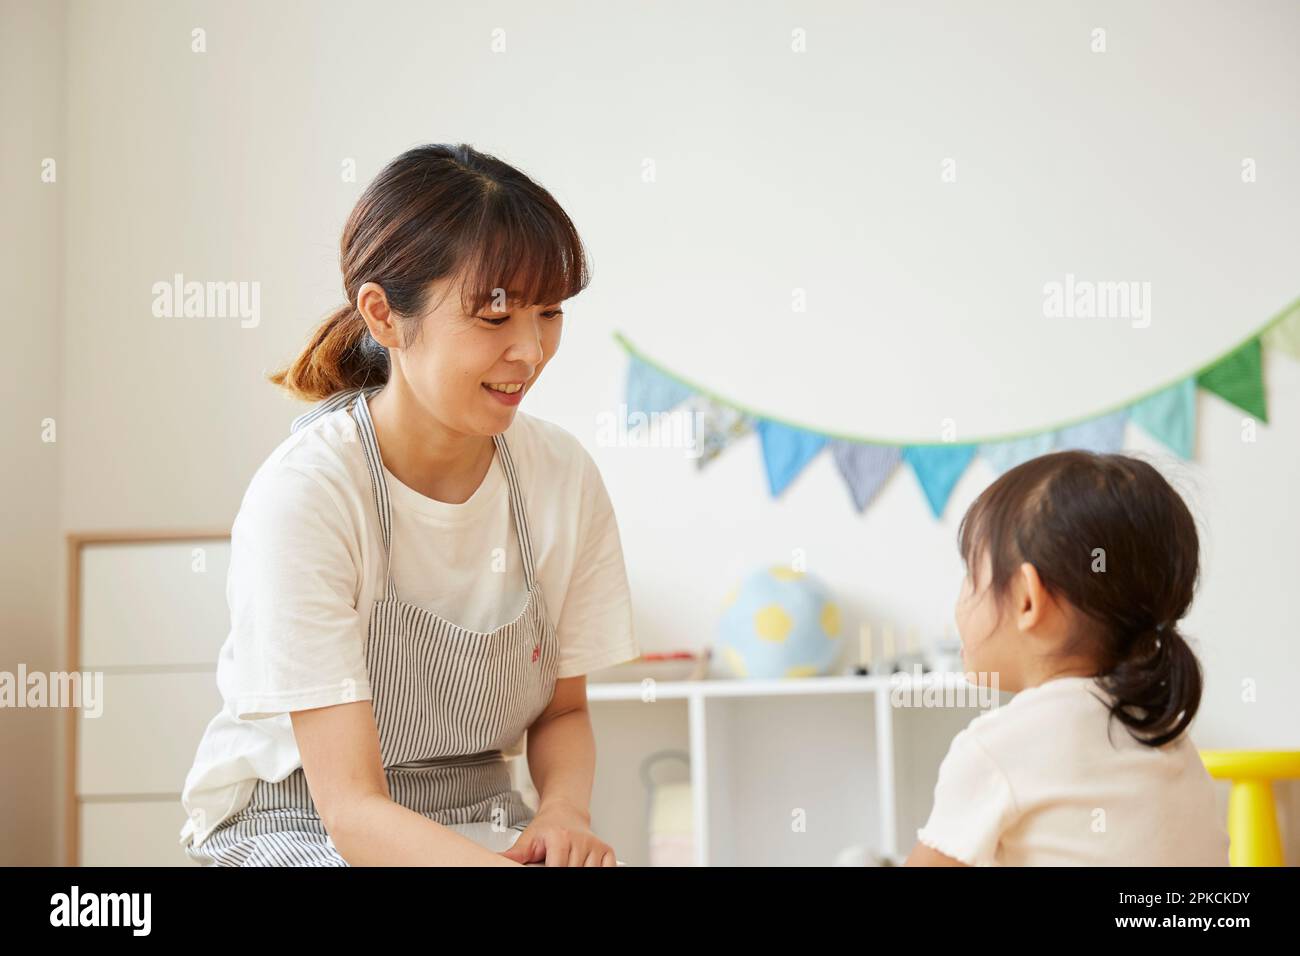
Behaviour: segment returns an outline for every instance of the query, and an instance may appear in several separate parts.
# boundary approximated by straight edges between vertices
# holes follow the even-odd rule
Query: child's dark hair
[[[1046,591],[1065,600],[1082,614],[1084,627],[1072,637],[1070,653],[1084,649],[1097,660],[1097,681],[1115,698],[1110,711],[1139,742],[1155,747],[1176,739],[1191,723],[1199,706],[1203,681],[1197,658],[1176,626],[1192,602],[1199,571],[1199,543],[1194,519],[1182,498],[1152,465],[1136,457],[1071,450],[1036,457],[1007,471],[982,492],[961,520],[958,544],[974,585],[984,552],[990,556],[992,592],[1001,603],[1022,561],[1033,564]]]

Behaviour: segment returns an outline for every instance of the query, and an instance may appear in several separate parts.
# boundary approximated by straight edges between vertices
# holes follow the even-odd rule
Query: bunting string
[[[627,354],[626,404],[629,416],[667,414],[685,406],[696,422],[697,468],[704,468],[737,440],[753,432],[757,434],[770,494],[778,498],[822,451],[828,448],[857,512],[865,511],[894,471],[906,463],[912,472],[935,518],[941,517],[953,489],[976,456],[985,460],[997,475],[1033,457],[1053,451],[1077,448],[1106,453],[1122,449],[1127,425],[1136,425],[1185,460],[1195,456],[1196,388],[1212,393],[1261,422],[1269,422],[1263,378],[1262,350],[1268,348],[1300,361],[1300,302],[1299,298],[1243,340],[1197,370],[1119,404],[1051,426],[963,442],[891,440],[826,432],[748,409],[670,371],[638,352],[621,333],[614,337]]]

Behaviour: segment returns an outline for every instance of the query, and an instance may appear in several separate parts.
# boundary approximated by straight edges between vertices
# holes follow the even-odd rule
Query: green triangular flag
[[[1300,359],[1300,302],[1290,310],[1288,315],[1265,333],[1262,340],[1264,344],[1270,348],[1282,351],[1296,359]]]
[[[1262,377],[1260,340],[1256,337],[1195,377],[1199,386],[1216,394],[1262,421],[1268,423]]]

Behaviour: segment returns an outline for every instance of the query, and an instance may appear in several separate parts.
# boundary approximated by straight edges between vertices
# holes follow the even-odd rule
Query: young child
[[[1197,712],[1203,684],[1197,658],[1176,628],[1192,600],[1198,573],[1198,537],[1193,518],[1182,499],[1151,464],[1125,455],[1066,451],[1035,458],[1007,471],[978,497],[962,520],[958,539],[967,571],[955,613],[966,671],[997,676],[999,689],[1016,693],[1011,702],[980,715],[955,737],[940,769],[931,812],[906,865],[1028,865],[1191,866],[1228,864],[1228,839],[1210,778],[1186,730]]]

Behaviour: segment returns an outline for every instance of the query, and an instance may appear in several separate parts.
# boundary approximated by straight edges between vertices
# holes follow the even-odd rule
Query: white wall
[[[0,442],[4,465],[0,470],[4,547],[0,551],[0,670],[14,674],[22,663],[32,672],[61,668],[63,646],[60,616],[64,549],[61,540],[59,487],[62,371],[60,357],[63,181],[42,182],[43,160],[64,161],[63,121],[65,5],[0,0],[0,271],[0,287],[5,291],[5,343],[0,359],[5,389],[5,412],[0,418]],[[64,712],[21,708],[0,710],[0,865],[47,865],[55,859],[58,804],[53,798],[55,777],[61,767]],[[53,442],[46,421],[54,419]]]
[[[649,354],[743,403],[802,422],[859,434],[925,439],[951,416],[962,438],[1034,427],[1109,405],[1187,372],[1241,337],[1296,296],[1300,89],[1293,62],[1300,10],[1290,2],[1028,5],[767,4],[546,4],[157,3],[71,3],[65,49],[67,139],[60,196],[68,208],[60,388],[61,501],[64,530],[230,526],[249,477],[301,409],[263,382],[342,296],[336,247],[342,222],[366,181],[400,150],[425,141],[465,141],[519,165],[553,191],[583,232],[594,260],[594,286],[568,306],[564,346],[526,409],[566,425],[593,448],[616,504],[646,650],[706,645],[719,599],[744,571],[800,549],[858,617],[939,633],[947,625],[960,572],[953,542],[957,517],[989,477],[979,464],[963,478],[942,522],[932,520],[909,473],[898,473],[866,516],[856,516],[827,456],[816,461],[779,502],[770,501],[753,438],[698,475],[679,451],[597,447],[596,418],[620,403],[624,360],[610,335],[620,329]],[[1200,639],[1210,678],[1196,737],[1206,747],[1295,747],[1299,512],[1300,368],[1282,358],[1266,368],[1273,421],[1250,446],[1239,441],[1241,415],[1203,395],[1198,462],[1175,467],[1204,522],[1206,576],[1187,630]],[[1042,318],[1041,285],[1064,276],[1152,282],[1152,324]],[[191,279],[261,282],[261,321],[153,318],[150,286],[179,272]],[[1107,29],[1107,53],[1089,52],[1092,28]],[[1257,160],[1259,182],[1240,182],[1242,158]],[[957,183],[940,183],[940,162],[957,159]],[[808,312],[791,312],[791,289],[807,289]],[[206,30],[207,53],[190,52],[193,28]],[[791,53],[793,29],[807,30],[807,53]],[[1241,702],[1242,680],[1257,682],[1257,703]],[[345,159],[356,159],[358,182],[340,180]],[[492,53],[493,29],[505,30],[506,53]]]

